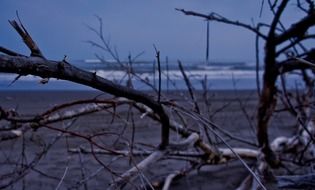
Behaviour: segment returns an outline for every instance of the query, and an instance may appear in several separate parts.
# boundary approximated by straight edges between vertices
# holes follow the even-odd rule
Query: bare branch
[[[292,40],[289,41],[291,41],[290,44],[289,44],[281,49],[277,51],[276,56],[277,57],[283,53],[284,53],[291,48],[300,43],[303,41],[310,39],[315,39],[315,35],[313,34],[309,35],[306,35],[302,37],[296,38]]]
[[[0,52],[1,52],[8,55],[15,56],[25,56],[21,54],[20,54],[6,48],[0,46]]]
[[[280,35],[276,37],[275,38],[275,42],[276,44],[280,44],[291,38],[303,38],[306,33],[306,32],[310,27],[315,25],[315,12],[311,12],[311,13],[296,23],[292,24],[291,27],[284,32]]]
[[[276,11],[272,22],[271,25],[268,36],[268,41],[272,38],[276,37],[275,36],[275,33],[277,25],[280,21],[280,18],[284,10],[287,5],[287,2],[288,4],[289,0],[283,0],[279,6],[278,10]]]
[[[170,152],[170,149],[162,151],[156,151],[151,154],[145,159],[135,166],[127,171],[114,181],[114,183],[107,189],[115,189],[120,188],[126,185],[128,181],[132,180],[139,172],[140,171],[141,171],[148,168],[148,166],[152,164]],[[192,135],[180,142],[175,145],[178,149],[179,148],[187,149],[190,144],[193,143],[193,144],[198,140],[199,136],[194,133]],[[174,149],[174,144],[173,147]]]
[[[31,56],[34,56],[44,58],[44,57],[36,43],[33,40],[30,35],[21,22],[19,24],[14,20],[10,21],[9,22],[12,26],[18,33],[22,38],[24,42],[28,47],[31,51]]]
[[[304,59],[299,58],[295,57],[296,58],[290,58],[279,63],[277,65],[279,73],[285,73],[290,72],[296,70],[310,69],[315,70],[315,63],[313,63]]]
[[[178,61],[178,65],[181,72],[184,78],[185,83],[188,89],[189,94],[194,104],[194,110],[198,113],[200,113],[200,109],[197,102],[194,94],[193,87],[189,79],[186,74],[183,66],[182,65],[181,61]]]
[[[175,10],[179,11],[185,14],[186,15],[190,16],[194,16],[204,18],[210,21],[216,21],[222,23],[233,25],[244,28],[255,33],[260,37],[266,40],[267,38],[267,36],[266,36],[254,27],[251,26],[247,24],[242,23],[242,22],[230,20],[216,13],[212,13],[207,15],[192,11],[187,11],[184,9],[180,9],[176,8]]]
[[[119,178],[115,179],[111,186],[107,189],[109,190],[114,189],[119,189],[126,185],[128,182],[129,181],[133,179],[139,172],[140,171],[148,168],[148,166],[160,159],[168,152],[166,151],[158,151],[160,150],[156,151],[151,154],[134,167],[130,169],[120,176]]]
[[[0,72],[15,73],[24,75],[29,74],[46,78],[56,78],[70,81],[81,84],[86,85],[99,90],[112,94],[116,96],[124,97],[146,105],[156,112],[160,117],[162,125],[162,137],[161,147],[165,148],[168,144],[169,128],[169,121],[168,117],[163,108],[159,103],[155,101],[150,97],[143,93],[130,88],[125,87],[114,83],[106,79],[102,78],[98,76],[93,73],[85,71],[74,66],[68,63],[62,62],[51,61],[40,58],[31,57],[27,58],[23,57],[16,57],[4,55],[0,55]]]
[[[22,135],[22,131],[20,130],[12,130],[8,131],[0,132],[0,142],[13,139],[20,137]]]

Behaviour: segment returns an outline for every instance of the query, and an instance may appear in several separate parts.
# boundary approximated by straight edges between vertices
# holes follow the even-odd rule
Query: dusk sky
[[[96,0],[92,1],[82,0],[40,0],[1,0],[0,25],[0,45],[28,55],[28,51],[21,39],[8,23],[9,19],[16,19],[17,10],[23,23],[48,59],[62,59],[65,54],[70,59],[88,59],[95,58],[95,53],[106,55],[84,41],[91,40],[98,41],[94,34],[85,25],[98,28],[98,22],[95,15],[99,16],[103,19],[104,29],[104,36],[110,40],[112,45],[116,47],[122,59],[127,58],[128,54],[135,55],[144,51],[140,59],[153,60],[155,56],[153,44],[160,50],[162,57],[168,56],[172,60],[205,60],[206,22],[201,18],[186,16],[174,9],[182,8],[207,14],[211,12],[216,12],[229,18],[250,24],[270,20],[271,15],[266,5],[264,9],[263,16],[259,17],[261,0],[219,0],[215,1],[203,0],[194,1],[190,0],[163,0],[159,1],[149,0],[135,0],[131,1],[113,0]],[[255,57],[254,52],[254,35],[243,29],[216,23],[210,23],[210,60],[223,61],[246,61],[253,62]],[[285,18],[290,21],[298,19],[296,10],[291,9]]]

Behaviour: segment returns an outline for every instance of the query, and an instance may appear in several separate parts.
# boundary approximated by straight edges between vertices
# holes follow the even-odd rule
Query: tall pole
[[[207,25],[206,40],[206,63],[208,66],[209,62],[209,20],[207,20]]]
[[[168,56],[166,56],[166,61],[165,59],[166,65],[166,70],[167,74],[166,72],[167,78],[166,76],[167,80],[167,93],[169,90],[169,65]]]
[[[156,72],[156,62],[154,59],[153,64],[153,85],[156,90],[156,77],[155,74],[156,76],[155,70]]]

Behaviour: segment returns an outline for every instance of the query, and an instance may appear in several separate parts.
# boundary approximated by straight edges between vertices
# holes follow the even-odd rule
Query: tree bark
[[[0,55],[0,72],[11,73],[15,73],[21,75],[29,75],[29,74],[42,77],[43,78],[55,78],[70,81],[88,86],[103,91],[119,97],[124,97],[141,103],[151,108],[159,117],[162,125],[161,140],[160,148],[164,150],[169,143],[169,119],[162,106],[162,105],[157,102],[147,95],[139,91],[113,83],[111,81],[98,76],[94,73],[88,72],[78,68],[72,65],[65,61],[52,61],[37,57],[24,57],[18,56]]]

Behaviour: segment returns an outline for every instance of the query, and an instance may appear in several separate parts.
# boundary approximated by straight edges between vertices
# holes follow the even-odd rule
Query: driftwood
[[[266,177],[270,168],[275,169],[283,165],[281,156],[293,150],[298,150],[301,158],[297,164],[303,164],[306,158],[310,160],[314,159],[314,136],[315,130],[312,115],[304,113],[303,109],[296,111],[290,102],[284,84],[283,91],[288,109],[298,120],[299,133],[290,138],[286,137],[278,137],[273,142],[269,143],[268,128],[277,105],[279,90],[276,83],[279,77],[288,72],[300,70],[309,92],[313,92],[313,86],[307,76],[305,69],[315,69],[315,49],[308,50],[299,44],[305,40],[314,38],[313,34],[308,34],[307,30],[315,25],[315,19],[314,2],[306,1],[310,10],[304,11],[306,15],[287,29],[281,24],[281,17],[290,0],[284,0],[280,2],[276,0],[273,6],[269,0],[271,12],[275,15],[270,25],[259,23],[257,27],[226,18],[216,13],[204,14],[178,9],[177,10],[185,14],[204,18],[208,21],[214,21],[241,27],[255,33],[257,37],[265,40],[265,52],[263,82],[262,90],[259,87],[259,97],[257,117],[257,138],[258,144],[232,135],[205,117],[201,111],[194,94],[193,88],[180,63],[179,65],[194,105],[194,111],[181,107],[174,102],[161,100],[161,75],[159,53],[156,49],[159,66],[159,87],[157,100],[146,94],[137,90],[114,83],[93,73],[77,68],[64,59],[60,61],[55,61],[46,59],[23,25],[15,21],[10,21],[10,23],[18,33],[31,51],[30,56],[22,55],[0,46],[0,63],[0,72],[13,73],[19,74],[16,80],[25,75],[35,75],[43,78],[43,82],[47,82],[50,77],[70,81],[88,86],[121,98],[104,101],[94,100],[72,103],[55,107],[40,115],[30,118],[23,118],[16,114],[10,114],[1,108],[0,119],[17,126],[0,131],[0,141],[20,137],[26,130],[44,127],[66,134],[84,139],[90,143],[91,148],[67,149],[71,152],[82,153],[91,153],[104,169],[116,174],[98,159],[96,154],[112,154],[127,157],[133,155],[147,155],[147,157],[114,179],[108,189],[119,189],[125,187],[152,164],[159,160],[168,156],[183,156],[198,158],[198,164],[221,164],[233,159],[238,159],[247,168],[251,175],[244,180],[238,189],[256,189],[261,188],[266,189],[259,176]],[[122,104],[137,108],[142,114],[139,118],[150,117],[162,125],[160,146],[146,150],[135,150],[133,146],[129,149],[119,150],[112,150],[98,143],[93,137],[73,131],[55,127],[48,124],[76,118],[80,116],[113,108],[113,109]],[[281,176],[277,177],[279,187],[314,188],[314,174],[299,176]],[[180,122],[169,118],[170,114],[165,111],[165,107],[170,107],[170,110],[194,120],[204,127],[203,131],[191,130],[183,126],[184,121]],[[165,178],[163,190],[169,189],[172,182],[179,176],[184,176],[178,171],[174,171]],[[226,142],[225,137],[235,140],[257,148],[253,149],[232,147]],[[209,131],[229,148],[217,147],[210,142]],[[182,137],[180,143],[169,142],[169,132],[170,128]],[[255,170],[248,166],[243,158],[259,158]],[[101,33],[102,29],[97,33],[105,44],[105,50],[116,56],[116,52],[110,50]],[[2,188],[7,187],[12,183],[22,178],[25,174],[18,176]],[[301,53],[295,49],[297,44],[305,52]],[[209,143],[206,143],[202,132],[206,132]],[[266,34],[260,30],[261,26],[267,27]],[[57,187],[61,184],[67,172],[67,168]],[[294,52],[293,56],[288,56],[291,48]],[[311,103],[307,102],[305,107],[309,110]],[[308,93],[307,98],[312,97],[313,93]],[[71,105],[77,106],[70,110]],[[95,43],[91,45],[102,47]],[[191,168],[196,169],[192,163]],[[301,5],[297,6],[303,10]],[[131,144],[135,143],[133,138]],[[132,113],[131,108],[128,113]],[[301,119],[301,115],[306,117]]]
[[[159,115],[162,126],[160,149],[165,149],[168,144],[169,138],[169,119],[163,108],[159,102],[152,99],[152,98],[141,92],[118,84],[116,84],[111,81],[98,76],[94,73],[80,69],[72,65],[65,60],[59,61],[49,61],[44,57],[39,48],[25,28],[22,23],[19,23],[14,20],[9,22],[22,38],[25,44],[27,45],[31,52],[31,57],[23,56],[0,46],[0,50],[7,55],[0,55],[0,72],[13,73],[19,74],[19,76],[28,75],[40,76],[44,79],[54,78],[66,80],[85,85],[119,97],[124,97],[146,105],[152,109],[155,113]]]
[[[145,104],[153,110],[158,114],[164,127],[163,131],[164,135],[162,135],[164,140],[163,147],[168,144],[169,119],[162,106],[157,102],[150,97],[143,93],[127,87],[121,86],[98,76],[93,73],[85,71],[74,66],[66,62],[62,61],[50,61],[42,58],[34,57],[20,57],[5,55],[0,55],[0,72],[12,73],[16,73],[22,75],[27,75],[29,74],[42,77],[43,78],[54,78],[66,80],[81,84],[87,85],[99,90],[112,94],[116,96],[123,97]]]
[[[270,25],[268,25],[268,31],[266,35],[258,29],[265,23],[260,23],[255,27],[236,20],[232,20],[216,13],[204,14],[192,11],[181,9],[176,9],[186,15],[200,17],[210,21],[218,22],[243,28],[252,32],[265,41],[265,55],[264,64],[263,85],[260,93],[259,106],[257,116],[257,139],[262,151],[266,157],[266,161],[273,167],[279,167],[280,163],[279,159],[270,147],[270,144],[268,134],[268,125],[277,104],[277,91],[276,82],[280,74],[281,74],[295,70],[307,69],[314,68],[313,64],[309,64],[309,60],[314,61],[314,50],[307,51],[302,54],[307,61],[300,61],[302,60],[290,57],[282,61],[278,61],[279,56],[286,53],[290,48],[293,48],[301,42],[308,39],[314,38],[314,35],[307,34],[307,32],[311,27],[315,25],[315,19],[314,4],[311,2],[306,2],[309,6],[309,10],[301,9],[306,12],[306,16],[292,25],[287,29],[284,28],[281,22],[281,17],[289,2],[289,0],[285,0],[280,2],[276,1],[273,5],[269,2],[269,6],[274,15],[273,19]],[[280,46],[285,42],[290,42],[286,47],[279,50],[276,48]],[[281,32],[279,32],[279,24],[281,28]]]
[[[254,159],[257,157],[259,152],[256,150],[251,149],[247,148],[233,148],[234,151],[243,158]],[[132,152],[127,150],[115,150],[114,154],[126,156],[130,155],[137,156],[143,156],[152,154],[155,151],[143,150],[133,150]],[[192,151],[179,151],[175,149],[168,153],[168,155],[192,157],[196,157],[203,158],[205,155],[205,153],[198,152]],[[71,148],[70,147],[69,152],[76,153],[80,153],[78,152],[85,153],[92,153],[92,152],[96,154],[112,154],[114,153],[106,150],[98,149],[94,149],[92,150],[87,148],[81,147],[79,148]],[[220,148],[218,149],[221,154],[221,160],[217,162],[219,163],[223,163],[231,159],[236,159],[235,155],[230,149],[226,148]]]
[[[22,135],[22,131],[20,130],[12,130],[8,131],[0,132],[0,142],[3,141],[14,139],[20,137]]]
[[[115,179],[113,183],[108,189],[120,189],[125,186],[128,182],[133,181],[131,180],[145,169],[147,169],[149,165],[155,162],[160,159],[167,154],[170,150],[161,151],[157,150],[159,151],[155,151],[135,166],[130,169],[116,179]],[[177,148],[186,149],[191,145],[195,143],[199,138],[198,134],[192,133],[188,138],[183,140],[178,143],[172,145],[172,146]]]
[[[192,11],[181,9],[176,9],[186,15],[200,17],[210,21],[218,22],[243,28],[256,34],[256,58],[259,53],[258,40],[261,39],[265,42],[264,65],[262,88],[257,84],[259,99],[257,117],[257,138],[262,155],[259,154],[258,165],[258,172],[268,176],[268,170],[272,169],[276,169],[285,165],[280,158],[287,153],[293,153],[298,150],[301,158],[313,160],[314,156],[314,128],[313,122],[314,118],[309,114],[304,114],[303,110],[295,110],[288,100],[288,112],[294,112],[296,118],[299,122],[299,131],[294,137],[278,137],[272,142],[270,142],[268,131],[269,126],[279,99],[278,94],[284,94],[285,99],[289,100],[287,92],[283,81],[283,89],[280,93],[277,84],[277,80],[285,74],[294,71],[301,71],[306,88],[306,98],[313,99],[313,92],[313,78],[309,78],[306,69],[314,70],[315,54],[313,49],[305,48],[302,42],[315,37],[314,33],[308,30],[315,25],[314,1],[305,1],[302,5],[301,1],[297,1],[297,7],[306,15],[286,29],[281,20],[281,18],[289,4],[289,0],[267,2],[270,9],[274,16],[270,24],[259,23],[255,26],[246,24],[239,21],[230,19],[216,13],[204,14]],[[251,178],[246,178],[238,189],[257,189]],[[258,78],[259,57],[257,58],[256,69],[256,73]],[[312,106],[306,101],[307,109]],[[261,30],[262,27],[266,27],[266,33]],[[307,115],[305,118],[301,119],[303,115]],[[306,102],[300,103],[304,106]],[[302,53],[298,49],[302,48]]]

